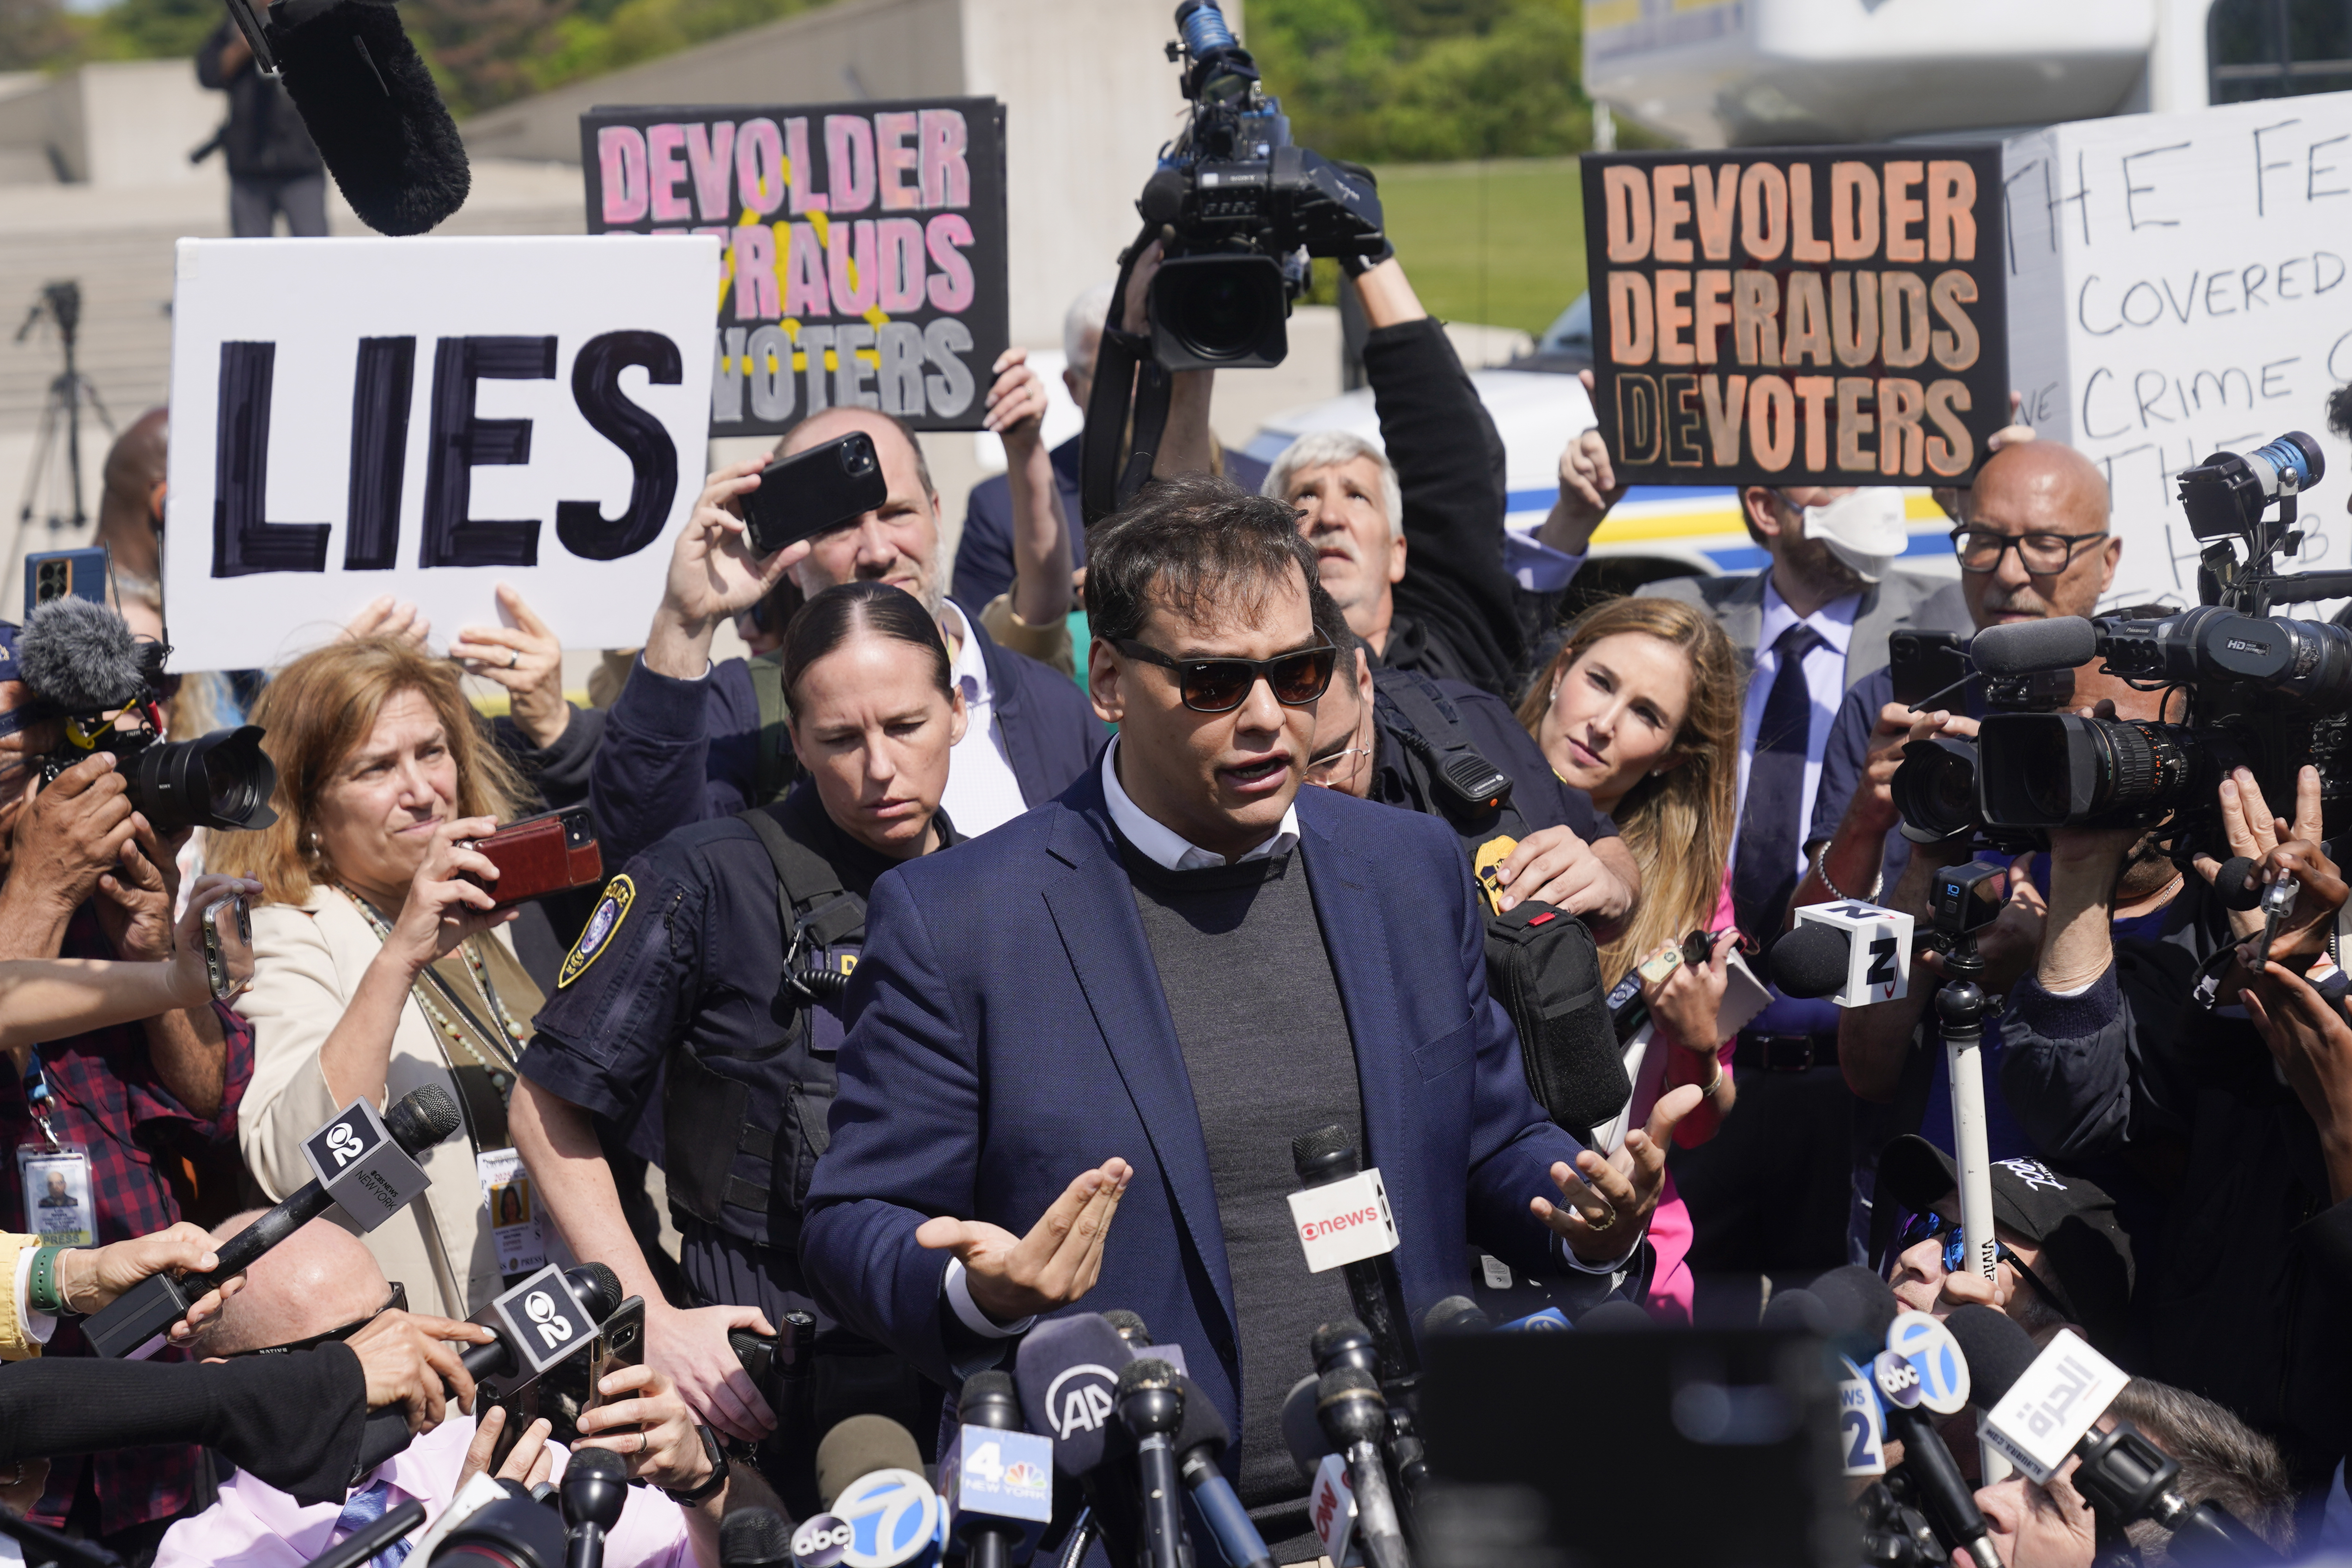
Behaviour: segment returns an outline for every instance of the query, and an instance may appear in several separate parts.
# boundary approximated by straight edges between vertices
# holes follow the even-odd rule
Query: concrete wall
[[[1073,297],[1115,273],[1117,251],[1135,236],[1134,201],[1161,143],[1175,132],[1181,106],[1175,70],[1161,51],[1175,31],[1166,0],[845,0],[839,4],[476,116],[462,129],[476,155],[579,162],[578,116],[590,107],[616,104],[822,102],[945,94],[992,95],[1007,104],[1008,201],[1012,237],[1011,331],[1016,342],[1041,346],[1058,343],[1060,317]]]
[[[49,180],[53,163],[73,182],[115,188],[221,183],[223,176],[217,157],[200,166],[189,164],[186,153],[209,140],[226,115],[226,97],[200,87],[191,60],[110,61],[89,65],[19,91],[0,92],[0,156],[17,179]]]

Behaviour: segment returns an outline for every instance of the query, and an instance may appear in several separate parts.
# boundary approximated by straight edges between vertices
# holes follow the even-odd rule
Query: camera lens
[[[259,745],[265,731],[250,724],[235,730],[216,731],[193,741],[158,743],[142,749],[127,764],[130,798],[160,833],[168,836],[193,825],[231,830],[264,828],[278,818],[269,803],[278,779],[274,764]]]
[[[1986,821],[1997,826],[2151,826],[2177,811],[2200,809],[2210,804],[2221,775],[2245,762],[2240,748],[2224,735],[2179,725],[2103,720],[2066,714],[2011,714],[1989,717],[1980,727]]]
[[[1212,255],[1180,258],[1164,264],[1152,284],[1150,312],[1162,341],[1162,363],[1176,368],[1278,363],[1287,347],[1284,328],[1288,301],[1279,265],[1268,257]],[[1172,349],[1181,361],[1171,360],[1166,351]]]
[[[1948,736],[1907,743],[1904,760],[1890,783],[1893,800],[1902,818],[1904,837],[1916,843],[1935,845],[1972,831],[1979,826],[1978,759],[1974,745]]]

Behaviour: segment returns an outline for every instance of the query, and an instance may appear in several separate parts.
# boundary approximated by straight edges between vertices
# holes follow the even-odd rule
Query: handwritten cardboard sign
[[[2326,428],[2326,395],[2352,376],[2352,92],[2330,93],[2168,114],[2135,115],[2056,126],[2009,140],[2004,150],[2011,357],[2026,418],[2044,437],[2063,440],[2100,462],[2113,490],[2114,525],[2126,541],[2110,603],[2196,601],[2200,546],[2177,501],[2176,475],[2216,451],[2244,451],[2295,428],[2320,440],[2329,471],[2300,501],[2302,548],[2282,563],[2302,569],[2352,567],[2352,531],[2342,521],[2352,447]]]
[[[781,433],[828,405],[882,408],[919,429],[980,429],[993,362],[1009,343],[1003,107],[992,98],[944,99],[793,106],[598,107],[581,117],[588,231],[597,234],[710,234],[721,242],[710,432],[715,436]]]
[[[1590,155],[1581,162],[1596,362],[1595,411],[1622,478],[1642,485],[1964,483],[1985,456],[1985,437],[2009,422],[1999,150],[1987,146],[1801,149]]]

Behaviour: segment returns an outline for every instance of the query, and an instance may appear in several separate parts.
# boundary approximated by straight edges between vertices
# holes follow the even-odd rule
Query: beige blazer
[[[241,1152],[262,1187],[276,1201],[312,1178],[299,1144],[342,1107],[326,1086],[319,1054],[382,944],[344,894],[317,887],[304,905],[268,904],[253,910],[255,974],[253,985],[235,1005],[254,1029],[254,1072],[237,1117]],[[388,1278],[404,1283],[412,1310],[464,1319],[500,1292],[501,1279],[471,1145],[462,1131],[425,1152],[421,1163],[434,1184],[403,1213],[362,1237]],[[440,1038],[413,997],[404,1002],[392,1045],[385,1105],[430,1082],[457,1096]],[[572,1264],[551,1224],[546,1225],[551,1260]],[[511,944],[502,928],[495,939]]]

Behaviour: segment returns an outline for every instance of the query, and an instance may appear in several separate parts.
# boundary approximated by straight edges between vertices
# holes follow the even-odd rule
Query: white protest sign
[[[174,670],[270,666],[327,640],[368,601],[387,594],[419,605],[438,650],[463,626],[502,625],[494,589],[509,583],[570,647],[626,646],[641,639],[660,596],[670,546],[702,487],[710,391],[710,293],[719,251],[708,236],[614,240],[584,237],[183,240],[178,242],[164,576]]]
[[[2217,451],[2247,451],[2292,428],[2313,434],[2326,451],[2327,475],[2301,499],[2303,549],[2279,564],[2292,570],[2352,566],[2352,533],[2343,513],[2352,447],[2325,430],[2324,400],[2352,371],[2352,93],[2330,93],[2168,114],[2131,115],[2053,126],[2005,142],[2011,372],[2029,425],[2091,456],[2109,476],[2123,554],[2106,606],[2151,601],[2196,604],[2199,548],[2177,500],[2175,476]]]

